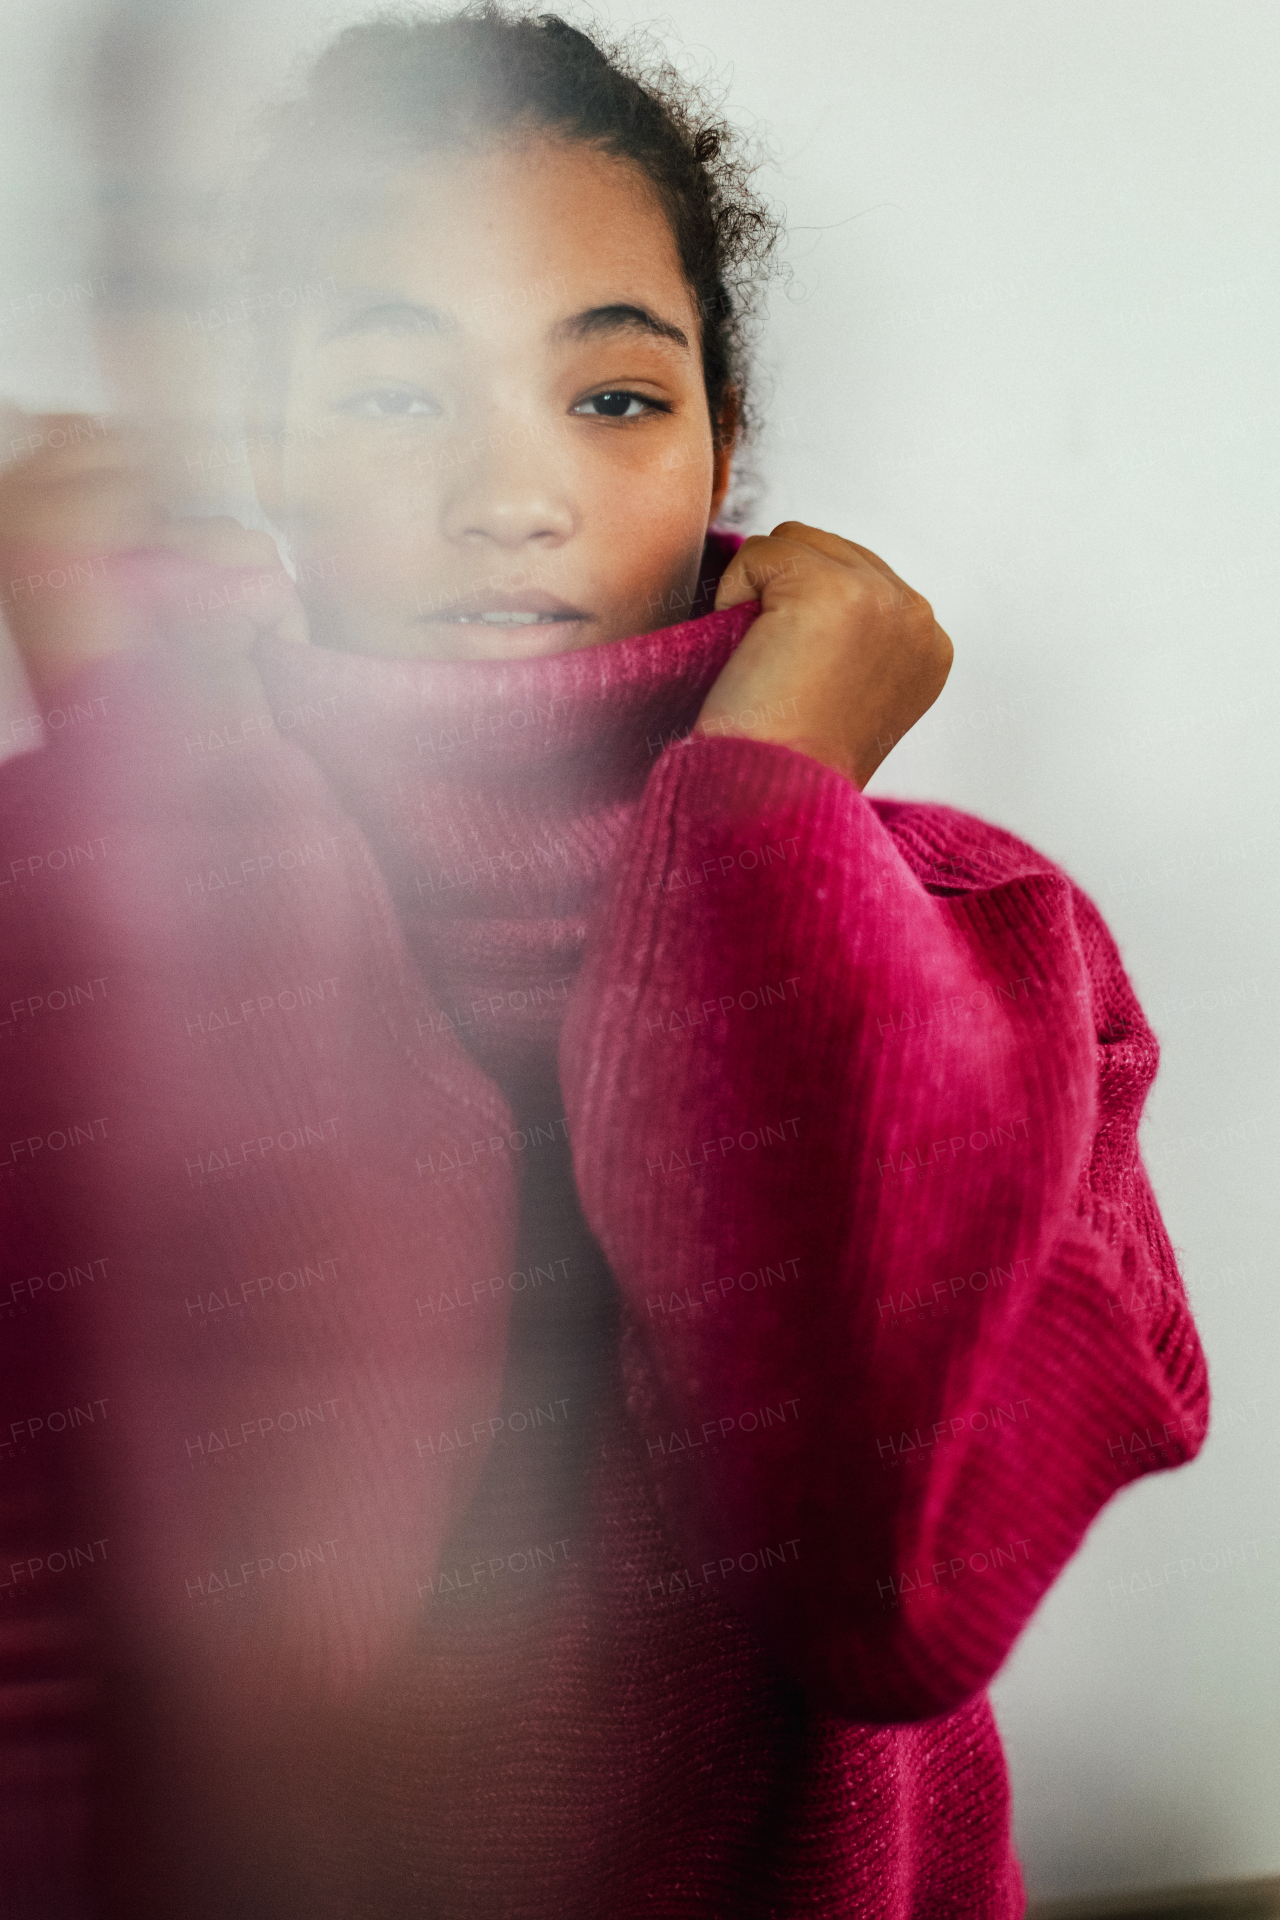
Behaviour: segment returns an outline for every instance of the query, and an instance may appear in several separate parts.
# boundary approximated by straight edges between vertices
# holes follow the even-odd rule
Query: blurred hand
[[[167,504],[166,460],[173,456],[156,434],[138,426],[85,415],[29,415],[5,405],[0,408],[0,612],[16,644],[34,692],[43,697],[91,661],[161,641],[203,647],[216,681],[230,691],[257,682],[248,654],[259,634],[270,631],[304,643],[309,638],[305,614],[271,537],[228,518],[181,518]]]
[[[751,536],[734,555],[719,584],[715,604],[718,610],[758,598],[762,609],[709,692],[693,732],[707,736],[732,735],[787,745],[843,772],[861,789],[894,745],[938,698],[950,671],[954,649],[923,596],[911,589],[876,554],[836,535],[789,520],[765,536]]]

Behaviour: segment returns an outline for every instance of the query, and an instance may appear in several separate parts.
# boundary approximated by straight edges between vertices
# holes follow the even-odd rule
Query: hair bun
[[[562,17],[552,13],[537,15],[537,23],[546,33],[575,45],[578,49],[587,51],[594,60],[608,65],[607,58],[597,44],[587,35],[567,22]]]

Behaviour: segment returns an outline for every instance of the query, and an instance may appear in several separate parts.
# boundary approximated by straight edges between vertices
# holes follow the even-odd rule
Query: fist
[[[305,615],[270,535],[247,530],[230,518],[182,518],[168,505],[173,491],[166,477],[174,452],[140,427],[82,415],[30,416],[8,406],[0,409],[0,611],[37,696],[50,692],[91,660],[165,640],[205,648],[216,677],[230,685],[253,674],[247,653],[260,633],[271,630],[304,642],[308,637]]]
[[[734,735],[786,745],[839,770],[861,790],[894,745],[939,697],[950,670],[954,648],[926,602],[869,549],[803,523],[787,520],[766,536],[749,537],[731,560],[719,584],[714,607],[721,609],[758,598],[762,609],[709,692],[693,732],[706,736]]]

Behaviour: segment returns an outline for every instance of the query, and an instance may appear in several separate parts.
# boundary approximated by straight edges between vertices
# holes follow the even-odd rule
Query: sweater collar
[[[757,610],[752,604],[582,649],[524,659],[441,662],[384,658],[263,640],[255,655],[274,708],[304,716],[294,736],[349,790],[384,777],[389,752],[400,775],[444,783],[500,782],[583,752],[630,766],[636,749],[645,764],[691,724],[702,701]],[[743,536],[718,530],[708,533],[694,605],[711,606],[717,583]],[[381,752],[377,770],[358,762],[376,739]],[[336,724],[319,724],[321,708]]]
[[[710,687],[759,610],[754,602],[639,635],[562,654],[508,661],[425,662],[384,659],[263,640],[256,656],[272,709],[314,760],[366,839],[380,866],[405,937],[436,1003],[423,1016],[453,1031],[500,1080],[548,1062],[585,940],[588,916],[659,754],[687,734]],[[705,606],[742,536],[715,532],[707,538],[698,598]]]

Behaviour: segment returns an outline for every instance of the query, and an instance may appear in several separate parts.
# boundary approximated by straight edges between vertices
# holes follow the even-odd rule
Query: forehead
[[[558,319],[592,307],[629,301],[675,324],[692,342],[696,337],[694,300],[683,273],[669,220],[649,182],[636,165],[578,144],[534,136],[476,149],[429,155],[402,168],[381,185],[368,219],[330,245],[325,263],[338,289],[336,301],[307,328],[317,343],[350,320],[361,304],[402,302],[444,314],[448,331],[472,334],[550,333]]]

